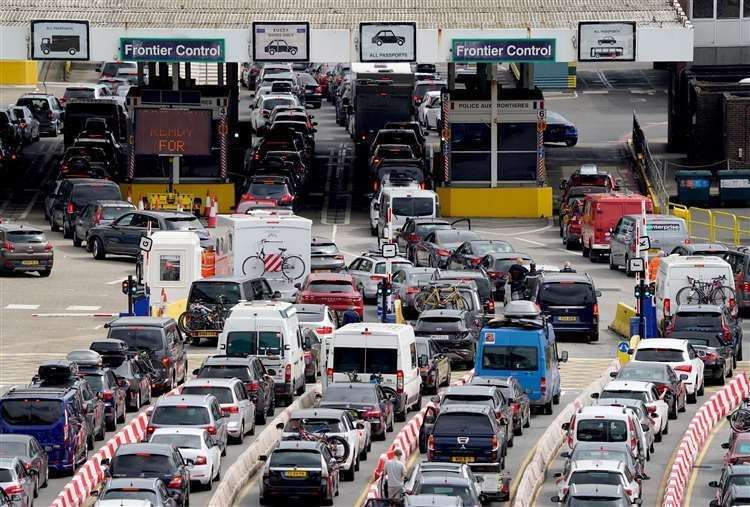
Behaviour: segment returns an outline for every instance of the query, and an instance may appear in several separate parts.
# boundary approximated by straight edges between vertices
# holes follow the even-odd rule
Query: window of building
[[[692,13],[692,18],[697,19],[714,18],[714,0],[693,0]]]
[[[717,19],[738,19],[740,16],[740,0],[717,0]]]

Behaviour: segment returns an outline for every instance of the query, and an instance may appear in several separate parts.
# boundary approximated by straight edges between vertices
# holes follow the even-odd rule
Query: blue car
[[[599,316],[598,297],[602,294],[595,289],[593,281],[587,273],[560,273],[544,273],[540,280],[536,297],[537,302],[543,314],[547,316],[553,327],[557,337],[566,336],[583,337],[589,342],[599,341]]]
[[[558,113],[546,110],[546,128],[544,132],[544,143],[563,143],[569,147],[575,146],[578,141],[578,133],[574,124]]]
[[[560,382],[559,363],[567,361],[568,353],[564,350],[559,357],[553,327],[531,301],[512,301],[505,306],[503,318],[492,320],[481,330],[475,357],[475,375],[485,377],[497,377],[512,376],[516,378],[527,393],[532,407],[541,408],[545,414],[552,414],[552,404],[559,404],[561,388]]]

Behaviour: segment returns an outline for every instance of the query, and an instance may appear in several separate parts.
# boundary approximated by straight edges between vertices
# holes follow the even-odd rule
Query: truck
[[[415,82],[415,78],[409,63],[352,63],[352,96],[348,114],[350,131],[359,151],[368,149],[378,131],[384,127],[387,122],[398,122],[411,121],[414,114],[412,96]]]
[[[241,276],[262,277],[267,280],[272,290],[280,293],[283,300],[292,301],[299,286],[310,272],[311,258],[311,236],[312,220],[295,215],[289,210],[252,210],[244,214],[218,215],[216,231],[216,274],[220,276]]]
[[[80,51],[80,35],[53,35],[50,37],[45,37],[41,39],[40,48],[43,54],[47,55],[51,52],[67,52],[72,56]]]

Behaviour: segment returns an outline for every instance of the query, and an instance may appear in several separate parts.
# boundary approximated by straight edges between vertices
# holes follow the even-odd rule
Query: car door
[[[704,373],[704,363],[698,356],[692,345],[688,344],[687,347],[687,352],[688,356],[693,368],[697,371],[696,378],[696,390],[698,383],[702,382],[703,377]]]
[[[400,253],[408,255],[407,249],[408,245],[408,239],[415,230],[415,224],[412,219],[407,219],[404,225],[400,231],[396,231],[396,240],[398,247]],[[380,196],[380,191],[378,195]]]
[[[447,263],[447,269],[463,269],[465,261],[465,254],[467,253],[467,249],[470,250],[470,246],[468,243],[464,243],[457,248],[450,256]]]
[[[416,266],[429,266],[429,258],[431,249],[431,245],[435,239],[435,232],[429,234],[422,240],[417,242],[414,247],[414,254],[415,262]]]
[[[353,261],[349,266],[347,270],[352,276],[357,284],[357,286],[362,286],[364,283],[365,277],[369,276],[369,268],[366,272],[365,269],[367,263],[371,268],[371,262],[364,258],[358,258]]]
[[[104,245],[105,251],[113,253],[122,253],[126,251],[126,247],[124,243],[127,232],[132,227],[133,221],[136,219],[137,213],[127,213],[116,220],[109,226],[103,227],[98,229],[100,237]]]
[[[178,381],[181,379],[186,379],[186,354],[184,344],[176,324],[173,322],[166,326],[164,331],[167,342],[167,349],[175,366],[175,377]]]
[[[236,383],[233,387],[234,394],[239,410],[242,415],[242,419],[246,428],[252,427],[252,421],[251,417],[254,417],[254,406],[248,398],[244,386],[240,383]]]
[[[217,434],[222,442],[226,443],[228,436],[227,430],[229,418],[224,416],[221,411],[220,407],[217,400],[213,398],[210,408],[214,421],[218,428]]]
[[[623,216],[618,222],[614,228],[610,237],[610,255],[614,264],[624,264],[624,251],[622,247],[622,244],[624,240],[624,235],[626,219]]]

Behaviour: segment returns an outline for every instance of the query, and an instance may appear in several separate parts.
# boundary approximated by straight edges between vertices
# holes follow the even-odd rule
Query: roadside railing
[[[697,242],[722,243],[730,246],[737,247],[750,244],[750,217],[727,212],[696,207],[689,207],[679,204],[668,202],[669,214],[682,218],[686,221],[690,241]]]

